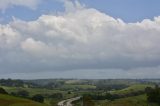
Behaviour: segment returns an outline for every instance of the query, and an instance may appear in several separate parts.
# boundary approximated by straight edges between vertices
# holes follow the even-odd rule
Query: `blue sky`
[[[158,0],[117,0],[100,0],[102,1],[96,0],[79,0],[81,3],[86,5],[86,7],[93,8],[94,8],[111,16],[116,18],[120,18],[126,22],[134,22],[141,21],[146,18],[153,19],[153,17],[158,16],[160,15],[160,5],[159,7],[160,1]],[[6,23],[10,21],[11,21],[13,16],[19,18],[23,20],[34,20],[36,19],[43,14],[47,14],[59,12],[61,11],[62,12],[64,11],[64,7],[62,2],[60,2],[57,0],[46,0],[39,4],[36,10],[33,10],[29,8],[21,6],[12,6],[12,7],[5,10],[6,11],[2,13],[1,11],[0,16],[0,17],[5,19],[4,22]]]
[[[80,1],[72,0],[0,0],[0,78],[29,78],[33,79],[40,78],[91,78],[133,78],[159,78],[160,74],[160,48],[159,44],[160,38],[160,0],[78,0]]]
[[[160,1],[158,0],[100,0],[102,1],[96,0],[84,0],[82,1],[86,3],[84,4],[88,4],[91,7],[97,8],[97,9],[110,15],[117,18],[117,17],[122,19],[127,22],[132,22],[141,21],[146,18],[151,18],[151,19],[155,16],[159,16],[160,12],[160,5],[159,7]]]

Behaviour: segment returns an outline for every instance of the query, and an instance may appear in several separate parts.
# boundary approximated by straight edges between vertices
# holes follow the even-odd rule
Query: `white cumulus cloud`
[[[20,36],[18,32],[12,28],[11,29],[10,25],[0,25],[0,48],[3,48],[12,47],[17,44],[17,43],[20,38]]]
[[[131,70],[140,69],[156,69],[152,71],[155,71],[160,64],[160,48],[159,44],[160,38],[160,17],[156,17],[152,20],[150,19],[146,19],[141,22],[133,23],[126,23],[122,21],[124,20],[114,18],[93,8],[86,8],[78,3],[76,3],[69,7],[74,7],[74,11],[69,10],[64,13],[60,15],[44,15],[40,16],[37,20],[31,21],[25,21],[17,19],[7,25],[1,25],[0,30],[0,43],[7,44],[7,47],[13,45],[16,41],[16,52],[13,48],[7,51],[5,49],[5,55],[3,52],[3,57],[8,57],[1,59],[0,64],[4,66],[0,70],[10,70],[10,68],[6,68],[3,64],[7,64],[15,70],[24,70],[24,72],[33,71],[41,71],[74,70],[101,69],[106,70],[110,69],[121,70],[130,70],[126,74],[132,73]],[[14,62],[10,62],[11,59],[7,58],[19,57],[17,56],[22,56],[19,60],[18,66]],[[136,70],[138,78],[142,74],[137,72]],[[151,71],[140,71],[146,73]],[[5,48],[0,48],[2,52]],[[14,51],[14,55],[13,55],[11,51]],[[27,67],[25,69],[22,67]],[[5,63],[3,62],[5,59]]]

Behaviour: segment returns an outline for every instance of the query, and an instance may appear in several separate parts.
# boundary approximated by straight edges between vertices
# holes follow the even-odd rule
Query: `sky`
[[[29,79],[57,78],[100,79],[110,79],[129,78],[134,79],[141,78],[160,78],[160,48],[159,44],[160,38],[160,0],[100,0],[38,0],[0,0],[0,78]]]

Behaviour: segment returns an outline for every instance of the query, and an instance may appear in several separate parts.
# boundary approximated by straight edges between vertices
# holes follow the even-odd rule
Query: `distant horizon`
[[[44,78],[40,79],[16,79],[12,78],[14,79],[10,78],[0,78],[0,80],[4,79],[5,80],[11,79],[12,80],[160,80],[160,78],[144,78],[140,79],[142,78],[137,79],[131,78],[116,78],[118,79],[114,78],[116,79],[109,78],[111,79],[84,79],[76,78],[78,79],[74,78],[46,78],[42,79]]]

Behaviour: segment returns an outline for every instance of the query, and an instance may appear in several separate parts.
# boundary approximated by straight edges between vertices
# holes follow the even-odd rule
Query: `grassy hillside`
[[[140,95],[142,96],[137,96],[126,98],[118,99],[114,101],[106,101],[108,100],[104,101],[98,101],[94,102],[96,103],[96,106],[99,106],[97,105],[102,106],[147,106],[146,96],[144,95]]]
[[[127,88],[121,90],[111,91],[111,93],[116,94],[126,94],[132,92],[143,90],[145,90],[146,87],[153,87],[153,85],[145,84],[134,84],[136,85],[132,85]]]
[[[142,96],[138,96],[126,98],[116,100],[112,102],[109,102],[108,105],[111,106],[147,106],[146,96],[144,95],[140,95]]]
[[[47,105],[39,103],[29,100],[20,98],[7,95],[0,94],[0,106],[47,106]]]
[[[118,99],[114,101],[98,101],[96,102],[96,106],[159,106],[155,104],[147,104],[147,100],[146,95],[141,95],[139,96],[130,97],[126,98]]]

